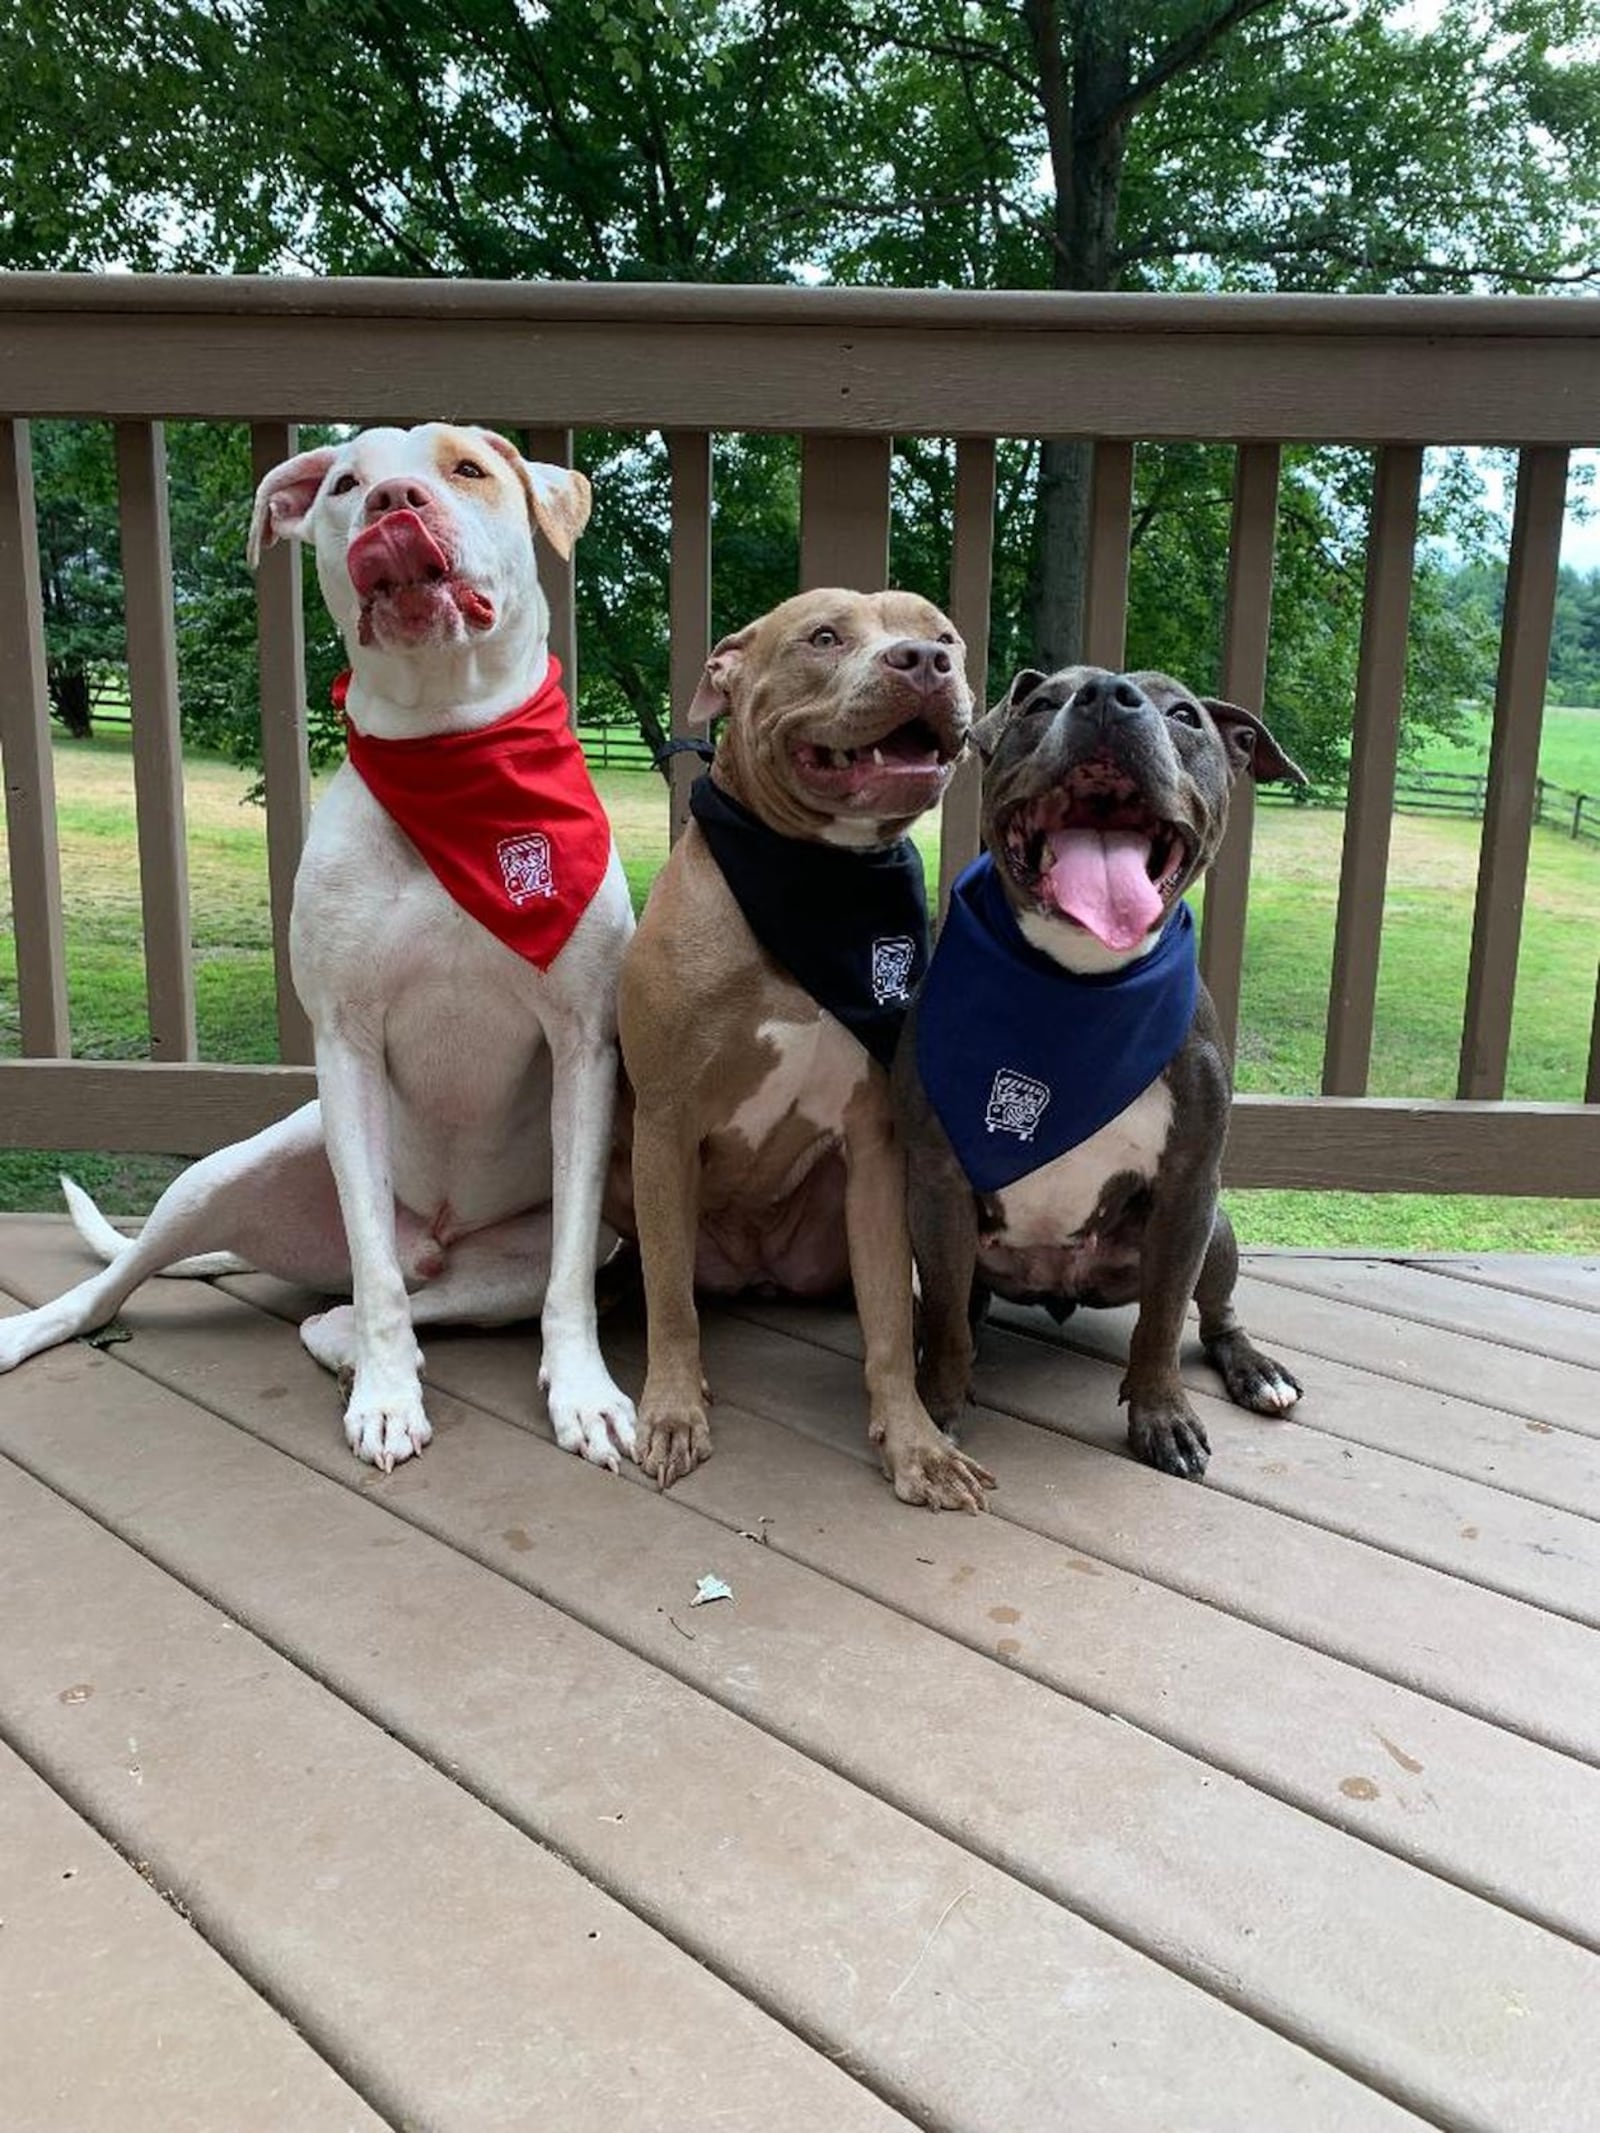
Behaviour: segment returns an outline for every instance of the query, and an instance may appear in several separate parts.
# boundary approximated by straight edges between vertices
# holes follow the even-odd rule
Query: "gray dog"
[[[1179,1380],[1179,1338],[1191,1295],[1199,1306],[1201,1339],[1235,1403],[1265,1414],[1284,1414],[1302,1392],[1292,1374],[1256,1350],[1233,1311],[1238,1248],[1217,1192],[1231,1096],[1230,1066],[1213,1007],[1196,970],[1193,920],[1181,898],[1219,849],[1235,775],[1305,782],[1258,718],[1234,705],[1197,697],[1170,676],[1075,667],[1050,676],[1026,669],[972,733],[985,765],[982,818],[985,853],[960,877],[932,967],[900,1043],[895,1066],[896,1107],[908,1148],[911,1230],[923,1301],[921,1393],[934,1419],[950,1430],[970,1393],[974,1325],[990,1293],[1050,1307],[1140,1305],[1123,1386],[1132,1448],[1144,1461],[1178,1475],[1201,1476],[1210,1446]]]

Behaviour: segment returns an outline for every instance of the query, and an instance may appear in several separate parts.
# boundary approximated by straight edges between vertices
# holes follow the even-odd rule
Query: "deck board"
[[[169,2133],[282,2133],[379,2133],[384,2123],[165,1901],[153,1886],[9,1749],[0,1744],[0,2112],[8,2133],[42,2133],[71,2124],[74,2133],[128,2133],[133,2126]],[[73,1706],[87,1700],[86,1685],[73,1683],[57,1693]]]
[[[1431,1319],[1382,1313],[1358,1261],[1255,1261],[1251,1304],[1267,1344],[1309,1324],[1304,1421],[1263,1424],[1205,1393],[1213,1482],[1178,1484],[1124,1457],[1104,1323],[991,1331],[969,1439],[1002,1475],[992,1516],[936,1519],[893,1504],[865,1444],[851,1321],[777,1306],[707,1314],[717,1455],[671,1495],[587,1469],[549,1443],[531,1334],[442,1335],[426,1343],[435,1445],[385,1480],[344,1451],[333,1390],[284,1322],[305,1300],[267,1280],[149,1285],[126,1309],[127,1344],[59,1350],[0,1383],[0,1610],[0,1737],[24,1753],[48,1811],[149,1861],[193,1927],[108,1855],[190,1957],[364,2123],[636,2129],[926,2125],[943,2132],[1434,2125],[1507,2133],[1585,2123],[1600,2085],[1600,1708],[1592,1438],[1471,1388],[1482,1349],[1528,1364],[1547,1308],[1574,1379],[1600,1391],[1578,1332],[1583,1284],[1511,1261],[1416,1268]],[[83,1270],[82,1249],[59,1221],[0,1222],[0,1290],[32,1302]],[[619,1376],[637,1384],[643,1338],[626,1313],[605,1334]],[[698,1575],[726,1575],[736,1599],[689,1612]],[[182,2121],[132,2106],[126,2133]],[[86,1704],[60,1704],[61,1681],[95,1679]],[[66,2107],[38,2133],[93,2127]]]
[[[861,1489],[857,1468],[873,1465],[854,1402],[854,1369],[838,1355],[798,1339],[777,1350],[735,1319],[709,1323],[707,1357],[722,1394],[715,1407],[718,1455],[668,1499],[715,1518],[746,1560],[749,1536],[981,1651],[1347,1828],[1383,1843],[1600,1947],[1600,1897],[1590,1901],[1590,1865],[1600,1874],[1599,1772],[1267,1632],[1151,1580],[1130,1576],[1091,1549],[1066,1552],[1001,1513],[982,1520],[904,1521],[885,1534],[878,1498]],[[491,1414],[524,1420],[537,1351],[530,1340],[439,1336],[428,1342],[430,1382]],[[294,1316],[306,1299],[260,1279],[228,1284]],[[1038,1455],[1037,1503],[1060,1492],[1047,1471],[1051,1450],[1031,1432],[1023,1447]],[[625,1377],[639,1370],[637,1334],[618,1332],[608,1346]],[[1512,1845],[1506,1842],[1504,1800],[1509,1790],[1532,1803]],[[1372,1770],[1381,1782],[1342,1791],[1352,1774]],[[668,1664],[680,1656],[664,1629],[656,1642]],[[792,1401],[791,1428],[771,1428]],[[1424,1759],[1425,1779],[1406,1765]],[[1189,1487],[1171,1483],[1181,1505]],[[793,1314],[809,1327],[819,1314]]]
[[[14,1466],[0,1465],[0,1511],[9,1532],[0,1578],[0,1725],[45,1776],[57,1775],[95,1825],[176,1891],[209,1940],[280,2006],[383,2116],[401,2125],[457,2122],[521,2133],[530,2093],[544,2097],[553,2122],[594,2133],[646,2119],[689,2132],[714,2096],[744,2124],[773,2114],[823,2133],[842,2123],[865,2133],[902,2121],[618,1904],[214,1607]],[[612,2010],[638,1992],[653,2009],[649,2025],[618,2024]],[[92,1681],[97,1694],[71,1713],[56,1698],[62,1680]]]
[[[979,1366],[980,1405],[969,1421],[967,1442],[1004,1479],[993,1512],[1220,1608],[1587,1760],[1600,1761],[1600,1640],[1588,1629],[1337,1532],[1289,1519],[1227,1492],[1225,1460],[1204,1488],[1141,1469],[1116,1448],[1115,1372],[1103,1370],[1091,1399],[1068,1409],[1057,1382],[1075,1360],[1019,1341],[1000,1363]],[[860,1345],[854,1324],[843,1313],[799,1313],[790,1305],[741,1309],[740,1315],[761,1329],[807,1328],[780,1372],[751,1369],[738,1394],[761,1411],[783,1406],[800,1372],[818,1369],[802,1352],[814,1346],[848,1361]],[[1282,1437],[1286,1425],[1240,1416],[1216,1403],[1210,1419]],[[814,1400],[795,1416],[795,1427],[817,1427],[823,1396],[813,1379]],[[835,1408],[846,1375],[827,1372]]]
[[[1286,1261],[1282,1272],[1260,1261],[1239,1283],[1239,1307],[1246,1324],[1264,1346],[1295,1346],[1308,1354],[1341,1362],[1359,1359],[1364,1368],[1384,1377],[1479,1403],[1521,1418],[1600,1438],[1600,1402],[1596,1402],[1594,1370],[1581,1363],[1455,1332],[1451,1338],[1439,1338],[1443,1328],[1309,1287],[1306,1261]],[[1327,1281],[1337,1280],[1343,1261],[1329,1266]]]
[[[1315,1398],[1299,1410],[1308,1419],[1295,1425],[1405,1458],[1418,1466],[1489,1483],[1500,1493],[1523,1496],[1592,1518],[1600,1517],[1600,1438],[1404,1381],[1349,1359],[1337,1359],[1295,1346],[1276,1328],[1264,1337],[1272,1353],[1314,1389]],[[1132,1314],[1125,1311],[1081,1313],[1057,1329],[1043,1312],[1000,1304],[991,1313],[996,1326],[1014,1326],[1070,1350],[1118,1362],[1126,1352]],[[1220,1381],[1202,1358],[1196,1339],[1184,1349],[1185,1380],[1198,1391],[1216,1393]],[[1264,1446],[1272,1439],[1257,1428],[1254,1434]]]
[[[1527,1354],[1569,1360],[1591,1369],[1600,1367],[1600,1314],[1579,1304],[1521,1295],[1511,1289],[1465,1284],[1441,1268],[1366,1261],[1321,1262],[1300,1260],[1258,1267],[1257,1279],[1303,1289],[1423,1326],[1452,1330]]]
[[[1455,1280],[1561,1302],[1600,1314],[1600,1259],[1549,1258],[1526,1254],[1489,1254],[1471,1258],[1407,1260]]]

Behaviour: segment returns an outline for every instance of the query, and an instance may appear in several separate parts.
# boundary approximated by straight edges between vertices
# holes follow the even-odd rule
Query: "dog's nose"
[[[435,500],[429,491],[415,478],[398,477],[377,484],[368,492],[363,513],[370,522],[398,509],[422,510]]]
[[[1147,707],[1148,700],[1136,684],[1123,675],[1104,674],[1093,676],[1081,684],[1070,700],[1068,708],[1093,719],[1102,727],[1108,727],[1137,714]]]
[[[926,693],[951,674],[953,666],[949,648],[937,642],[921,640],[902,640],[887,648],[880,656],[884,664],[904,676]]]

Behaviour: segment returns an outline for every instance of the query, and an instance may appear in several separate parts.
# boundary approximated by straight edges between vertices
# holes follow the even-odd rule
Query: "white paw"
[[[414,1381],[391,1382],[387,1387],[372,1373],[356,1375],[344,1414],[345,1435],[357,1458],[388,1473],[398,1464],[420,1452],[431,1441],[432,1430],[423,1406],[420,1388]]]
[[[68,1338],[81,1328],[67,1321],[47,1306],[0,1321],[0,1374],[4,1374],[36,1354]]]
[[[299,1334],[302,1344],[316,1361],[331,1372],[356,1371],[359,1363],[354,1308],[349,1304],[340,1304],[301,1323]],[[411,1368],[418,1373],[422,1371],[424,1359],[420,1347],[413,1345],[411,1353]]]
[[[1259,1395],[1258,1406],[1261,1411],[1275,1411],[1280,1414],[1288,1413],[1302,1396],[1301,1386],[1274,1369],[1264,1374]]]
[[[598,1359],[587,1367],[541,1368],[539,1383],[546,1396],[552,1429],[559,1446],[613,1472],[619,1471],[621,1457],[634,1455],[636,1418],[633,1402],[616,1386]]]
[[[343,1304],[308,1318],[299,1327],[299,1337],[307,1352],[322,1366],[332,1372],[354,1368],[356,1357],[354,1315],[351,1305]]]

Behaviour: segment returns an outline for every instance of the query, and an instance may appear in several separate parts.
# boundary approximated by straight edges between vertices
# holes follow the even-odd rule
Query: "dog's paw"
[[[354,1309],[348,1304],[342,1304],[305,1319],[299,1329],[299,1338],[304,1348],[321,1366],[340,1377],[353,1376],[356,1360]]]
[[[1247,1335],[1238,1332],[1207,1343],[1207,1355],[1222,1376],[1229,1395],[1235,1404],[1262,1415],[1286,1415],[1303,1395],[1303,1387],[1288,1369],[1257,1349]]]
[[[558,1446],[614,1473],[619,1471],[622,1458],[635,1455],[636,1419],[633,1402],[615,1385],[602,1365],[597,1363],[580,1370],[565,1369],[557,1373],[541,1368],[539,1386],[545,1394],[552,1428]]]
[[[1211,1451],[1204,1426],[1182,1395],[1173,1399],[1151,1402],[1130,1401],[1128,1436],[1131,1448],[1139,1459],[1162,1471],[1183,1478],[1199,1479],[1204,1475]]]
[[[902,1449],[892,1461],[885,1453],[884,1469],[899,1501],[936,1510],[955,1510],[973,1514],[987,1509],[987,1491],[997,1486],[994,1475],[943,1437],[937,1442],[921,1443]]]
[[[695,1407],[685,1413],[641,1415],[635,1455],[638,1464],[663,1490],[684,1477],[712,1454],[711,1429],[702,1409]]]
[[[36,1354],[70,1336],[74,1328],[52,1318],[51,1309],[47,1306],[0,1321],[0,1375],[8,1372]]]
[[[432,1438],[432,1428],[423,1407],[420,1387],[413,1381],[385,1381],[373,1374],[356,1371],[351,1383],[344,1415],[344,1430],[351,1449],[359,1459],[386,1472],[422,1450]]]

